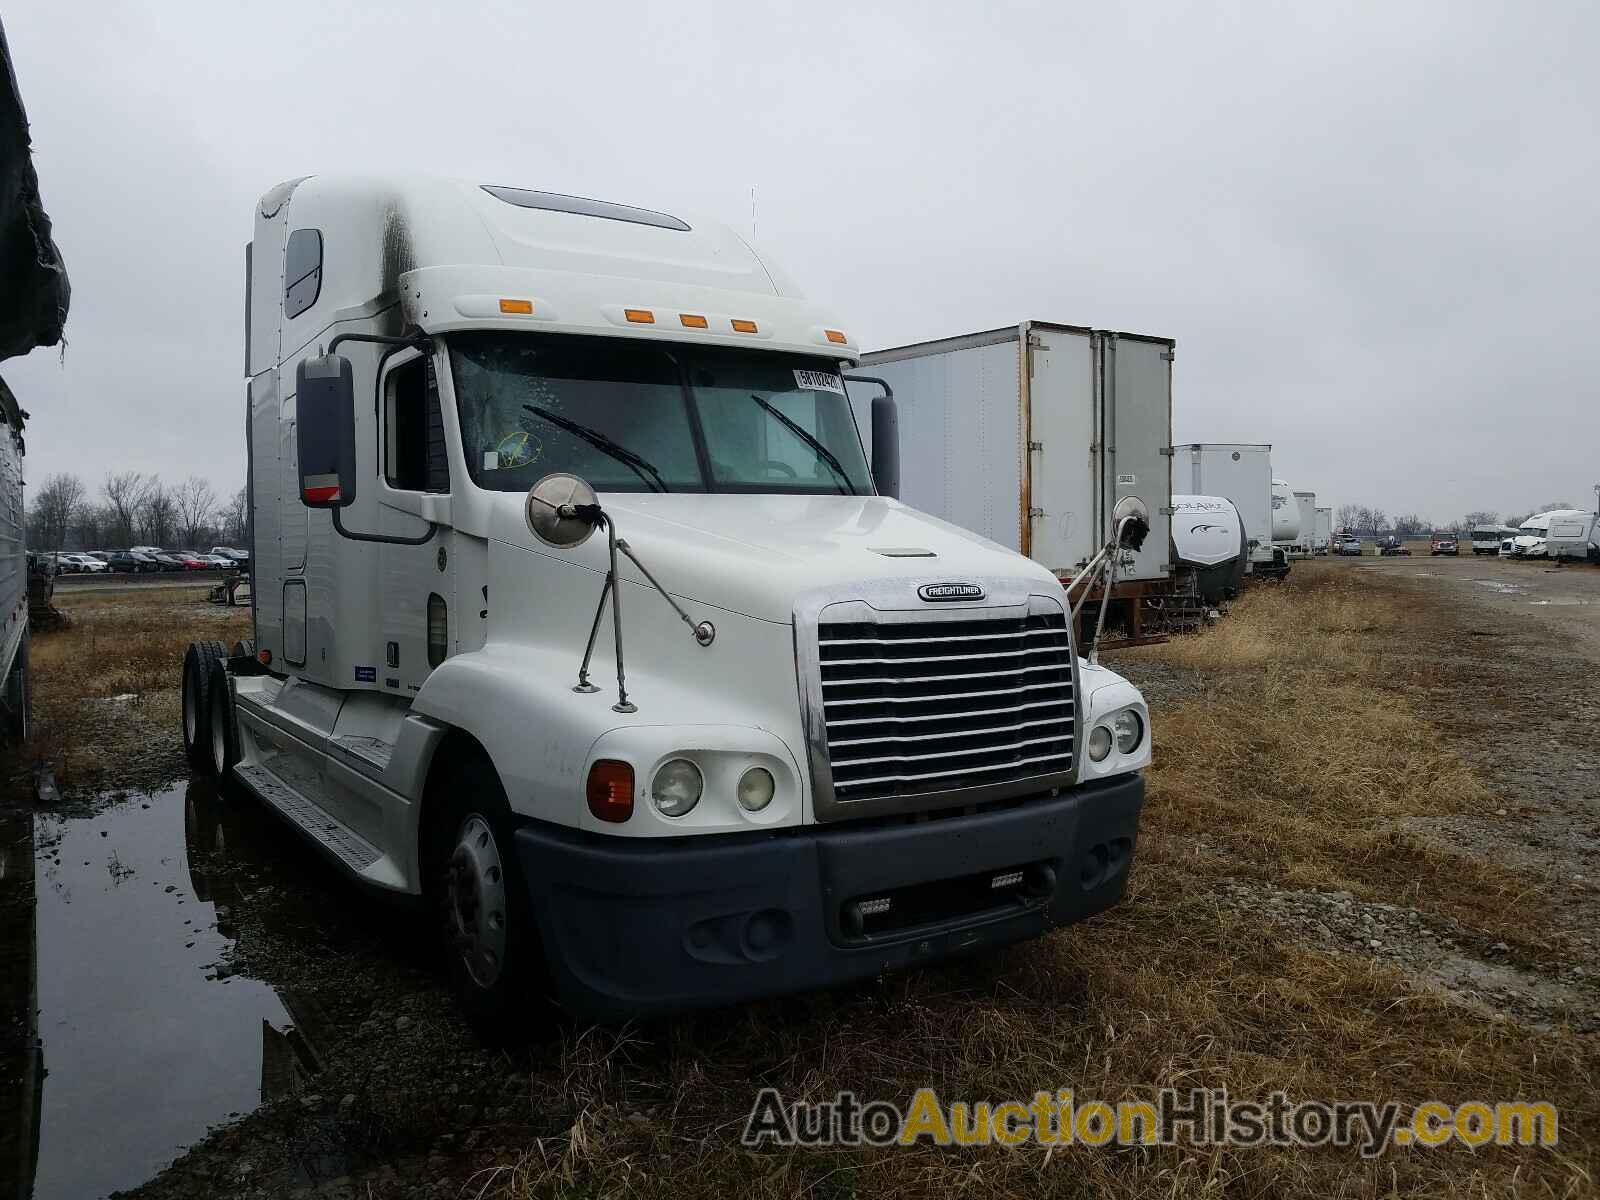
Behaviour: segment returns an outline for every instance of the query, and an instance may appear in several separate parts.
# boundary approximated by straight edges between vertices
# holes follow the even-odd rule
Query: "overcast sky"
[[[32,129],[41,190],[74,284],[67,346],[0,366],[31,416],[28,478],[70,469],[95,486],[111,469],[207,475],[223,493],[243,482],[242,266],[255,200],[278,180],[307,174],[401,168],[714,214],[748,233],[757,188],[759,245],[873,349],[1035,318],[1176,337],[1175,440],[1272,442],[1276,474],[1328,504],[1365,503],[1440,519],[1564,498],[1589,506],[1600,478],[1597,198],[1600,187],[1600,6],[1578,2],[1231,5],[900,4],[889,5],[421,3],[275,4],[8,0],[3,15]]]

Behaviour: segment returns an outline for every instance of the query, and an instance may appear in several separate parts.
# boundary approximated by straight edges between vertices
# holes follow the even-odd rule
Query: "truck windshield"
[[[454,335],[449,342],[463,444],[473,482],[492,490],[522,491],[551,471],[566,471],[582,476],[598,490],[832,494],[872,494],[870,477],[836,362],[823,358],[640,340],[485,332]]]

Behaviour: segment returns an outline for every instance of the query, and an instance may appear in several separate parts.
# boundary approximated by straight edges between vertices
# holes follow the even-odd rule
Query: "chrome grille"
[[[1011,610],[1008,616],[984,619],[820,621],[817,630],[821,701],[833,800],[839,804],[989,787],[1071,772],[1074,747],[1073,655],[1064,613]]]

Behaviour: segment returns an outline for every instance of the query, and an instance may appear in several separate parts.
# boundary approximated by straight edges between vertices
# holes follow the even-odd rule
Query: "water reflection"
[[[209,785],[196,781],[161,794],[128,799],[82,819],[24,812],[0,816],[0,1070],[0,1197],[87,1198],[136,1185],[157,1172],[212,1125],[296,1089],[316,1063],[292,1001],[257,980],[231,975],[226,960],[242,895],[225,871],[231,848],[242,842],[239,802],[219,799]]]

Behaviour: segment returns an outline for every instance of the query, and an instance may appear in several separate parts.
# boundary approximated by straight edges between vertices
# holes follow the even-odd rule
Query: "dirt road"
[[[1502,559],[1468,554],[1459,557],[1365,558],[1335,561],[1398,580],[1418,581],[1419,586],[1439,590],[1485,616],[1485,629],[1510,632],[1509,628],[1535,622],[1572,639],[1592,661],[1600,662],[1600,569],[1586,564],[1559,566],[1546,562]],[[1489,617],[1490,613],[1502,614],[1502,621]]]

